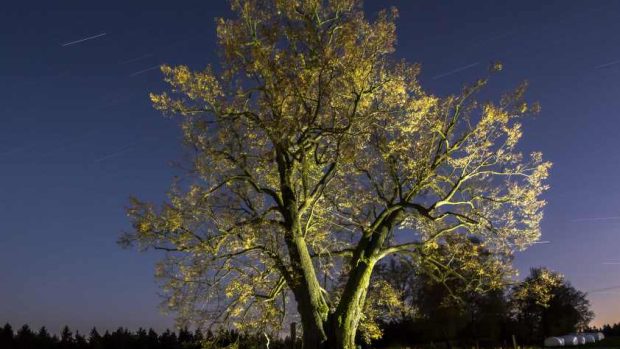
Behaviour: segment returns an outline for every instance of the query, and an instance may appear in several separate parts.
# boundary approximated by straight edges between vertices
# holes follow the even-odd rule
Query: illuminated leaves
[[[564,278],[561,274],[553,272],[545,268],[538,269],[533,269],[530,276],[515,288],[512,297],[516,302],[523,302],[527,303],[531,302],[542,307],[547,307],[551,299],[554,295],[554,290],[560,286],[564,282]]]

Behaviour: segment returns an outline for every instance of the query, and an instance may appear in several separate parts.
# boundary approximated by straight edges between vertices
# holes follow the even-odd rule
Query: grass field
[[[554,347],[557,348],[567,348],[584,349],[588,348],[607,349],[620,349],[620,337],[609,337],[601,341],[595,343],[573,347]],[[431,345],[421,345],[423,346],[408,348],[397,348],[400,349],[437,349],[444,348],[444,346],[440,345],[433,346]],[[519,349],[543,349],[550,348],[552,347],[532,346],[519,346]],[[456,345],[451,347],[454,349],[475,349],[475,347],[464,347]],[[508,347],[508,349],[512,349],[512,347]],[[395,348],[389,348],[392,349],[397,349]]]
[[[610,337],[598,342],[582,346],[580,347],[587,348],[616,348],[620,349],[620,337]]]
[[[620,349],[620,337],[608,337],[601,341],[594,343],[583,345],[578,346],[573,348],[579,349],[580,348],[587,348],[610,349]],[[526,346],[521,349],[541,349],[546,347],[533,347]],[[561,346],[557,348],[562,348]]]

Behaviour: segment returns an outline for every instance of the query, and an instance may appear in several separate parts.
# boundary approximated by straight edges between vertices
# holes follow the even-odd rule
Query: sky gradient
[[[161,329],[172,326],[172,317],[158,312],[158,288],[152,275],[157,254],[122,250],[115,241],[129,226],[124,210],[130,195],[160,202],[174,175],[183,173],[172,162],[181,158],[180,133],[173,120],[165,118],[151,108],[147,92],[163,90],[158,64],[185,64],[197,69],[216,62],[214,17],[230,15],[225,0],[173,2],[168,1],[91,3],[71,1],[53,4],[48,1],[30,2],[27,8],[11,1],[0,10],[0,324],[46,326],[55,333],[65,324],[84,332],[93,326],[102,329],[150,327]],[[620,320],[620,151],[620,1],[395,1],[365,0],[367,14],[392,4],[399,9],[397,56],[422,64],[421,85],[436,95],[457,92],[464,84],[484,75],[490,61],[503,61],[505,69],[489,85],[492,91],[506,91],[525,79],[530,82],[529,98],[540,101],[543,111],[524,125],[523,151],[539,150],[554,164],[550,176],[542,239],[551,243],[536,245],[517,256],[515,264],[525,275],[530,267],[545,266],[565,274],[575,287],[587,292],[596,314],[595,325]]]

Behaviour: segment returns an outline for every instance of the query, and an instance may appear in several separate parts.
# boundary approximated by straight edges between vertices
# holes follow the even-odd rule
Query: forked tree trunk
[[[317,324],[305,305],[298,304],[298,309],[301,315],[301,323],[303,331],[302,338],[302,349],[354,349],[356,335],[362,313],[363,305],[363,300],[360,307],[358,302],[347,307],[348,311],[340,317],[335,314],[330,314],[329,318],[323,324]],[[365,298],[366,292],[366,288],[357,292],[351,299],[356,299],[361,300]]]
[[[303,349],[355,349],[355,340],[365,301],[372,271],[374,263],[361,262],[365,263],[355,270],[348,282],[339,304],[334,313],[329,316],[327,320],[318,326],[312,313],[312,307],[308,307],[309,303],[300,299],[298,302],[298,309],[301,316],[303,331]]]
[[[358,262],[353,265],[342,295],[334,312],[328,316],[321,329],[326,339],[317,343],[315,335],[315,329],[310,328],[308,333],[304,324],[304,349],[356,349],[355,340],[367,295],[373,269],[377,261],[376,257],[389,231],[401,217],[400,212],[396,211],[389,214],[375,236],[366,237],[361,240],[357,250],[354,254],[353,260]],[[302,313],[302,325],[304,315]]]
[[[293,233],[286,240],[293,267],[295,280],[291,280],[293,292],[297,302],[303,330],[303,349],[355,349],[355,339],[364,306],[373,269],[377,261],[376,256],[391,229],[400,216],[400,211],[394,211],[389,213],[374,236],[366,236],[361,239],[354,253],[352,269],[339,302],[334,312],[330,315],[330,310],[321,294],[321,290],[309,252],[303,237],[299,234],[295,234],[299,223],[294,213],[286,217]],[[293,195],[288,186],[284,186],[283,191],[287,206],[294,212],[294,206],[290,204]]]

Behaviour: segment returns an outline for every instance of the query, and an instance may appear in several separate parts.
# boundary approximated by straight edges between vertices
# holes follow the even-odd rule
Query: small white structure
[[[547,347],[559,347],[564,346],[564,339],[559,337],[549,337],[544,340],[544,346]]]
[[[593,343],[597,342],[596,341],[596,338],[594,334],[588,333],[584,333],[586,344]]]
[[[561,337],[564,341],[564,345],[567,346],[575,346],[579,345],[579,342],[577,336],[573,335],[566,335]]]
[[[583,345],[586,344],[586,337],[582,334],[577,334],[578,343],[579,345]]]
[[[596,332],[597,338],[600,341],[604,339],[605,337],[603,333],[602,332],[598,332],[597,334]]]
[[[588,335],[592,337],[593,337],[595,343],[596,342],[597,342],[601,340],[599,337],[599,333],[593,332],[589,332],[591,333],[585,333],[586,336],[588,336]],[[602,333],[601,334],[602,336]]]

